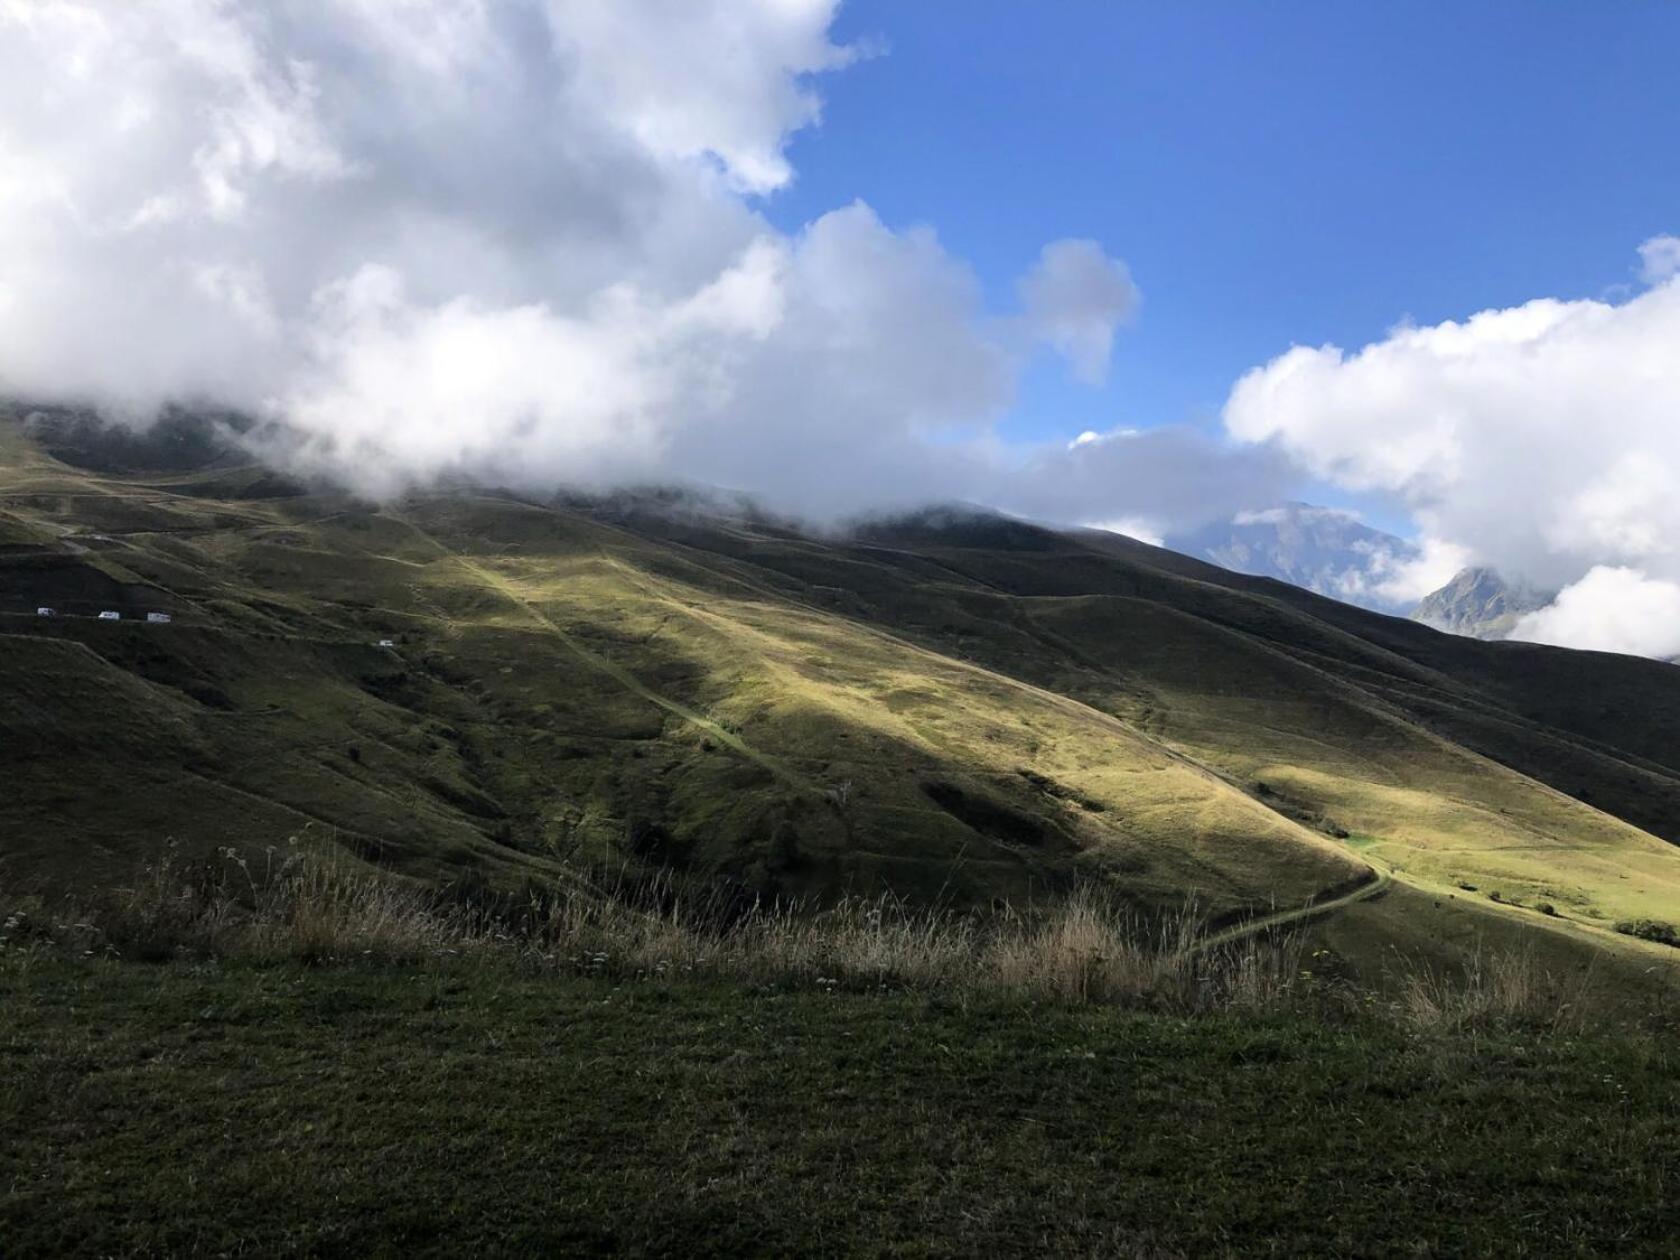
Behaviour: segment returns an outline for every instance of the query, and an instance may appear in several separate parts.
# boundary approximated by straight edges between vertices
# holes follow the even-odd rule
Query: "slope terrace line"
[[[1029,696],[1078,720],[1094,723],[1121,738],[1150,749],[1201,776],[1247,796],[1241,785],[1228,775],[1135,726],[1119,716],[1070,695],[1061,693],[971,660],[952,657],[882,627],[772,593],[771,601],[800,609],[812,615],[845,623],[858,633],[892,645],[933,665],[986,677]],[[646,595],[703,624],[740,629],[740,622],[655,588],[639,570],[617,558],[607,554],[603,558]]]
[[[1232,943],[1271,929],[1310,921],[1374,898],[1393,885],[1430,895],[1451,897],[1455,895],[1450,886],[1439,881],[1402,874],[1380,858],[1363,857],[1374,877],[1342,895],[1246,919],[1201,938],[1190,947],[1192,953]],[[1680,974],[1680,964],[1669,947],[1629,937],[1598,925],[1563,915],[1544,917],[1510,904],[1477,902],[1475,910],[1521,921],[1525,927],[1589,942],[1621,954],[1649,958],[1657,965],[1673,966]]]
[[[700,729],[739,755],[760,766],[784,782],[804,792],[821,795],[815,786],[777,760],[750,746],[737,735],[681,703],[655,692],[628,670],[582,644],[545,613],[525,599],[511,582],[448,546],[403,514],[388,508],[387,513],[485,585],[522,610],[582,661],[643,699]]]
[[[1527,928],[1588,941],[1616,952],[1649,958],[1658,964],[1673,968],[1676,976],[1680,978],[1680,958],[1671,947],[1617,932],[1612,927],[1560,912],[1553,915],[1541,915],[1530,907],[1509,903],[1464,898],[1476,911],[1519,921]],[[1452,883],[1404,870],[1387,859],[1367,853],[1360,857],[1379,872],[1388,875],[1393,883],[1430,896],[1456,899],[1462,895],[1459,887]]]
[[[921,658],[936,666],[985,677],[1027,695],[1070,716],[1111,730],[1116,736],[1157,751],[1164,757],[1220,784],[1242,791],[1230,778],[1193,757],[1136,728],[1118,716],[1074,697],[1057,692],[975,661],[949,656],[884,628],[795,600],[772,595],[772,600],[820,618],[842,622],[857,633],[890,644],[909,655]],[[609,555],[603,558],[625,574],[626,579],[648,596],[703,624],[740,630],[742,623],[656,588],[635,567]]]

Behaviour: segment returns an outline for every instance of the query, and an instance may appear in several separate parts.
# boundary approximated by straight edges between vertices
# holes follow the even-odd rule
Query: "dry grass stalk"
[[[536,969],[630,976],[712,975],[765,984],[1011,994],[1030,1000],[1196,1010],[1267,1011],[1300,1001],[1304,977],[1300,936],[1260,933],[1213,947],[1202,946],[1203,920],[1194,903],[1152,922],[1087,888],[1030,915],[1007,910],[972,916],[910,907],[892,898],[847,899],[825,908],[766,902],[743,907],[716,890],[695,894],[666,879],[542,890],[518,899],[461,888],[429,888],[355,866],[346,859],[295,843],[266,853],[256,867],[230,848],[208,862],[184,863],[172,849],[127,888],[64,921],[61,941],[85,951],[152,960],[183,956],[245,958],[268,961],[408,963],[441,958],[469,958]],[[1572,1031],[1587,1017],[1590,974],[1565,985],[1525,954],[1477,953],[1462,976],[1418,965],[1391,979],[1400,996],[1394,1010],[1412,1028],[1451,1030],[1504,1021]]]
[[[1531,953],[1507,951],[1488,953],[1477,950],[1460,976],[1422,965],[1411,967],[1400,978],[1399,1013],[1408,1025],[1420,1031],[1451,1031],[1493,1024],[1512,1023],[1559,1032],[1581,1031],[1590,1014],[1593,972],[1590,967],[1572,979],[1561,978],[1540,965]]]

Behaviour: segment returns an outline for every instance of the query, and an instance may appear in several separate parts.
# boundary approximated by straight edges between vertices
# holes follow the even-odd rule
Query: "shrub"
[[[1670,946],[1680,948],[1680,929],[1672,923],[1647,918],[1618,922],[1614,929],[1619,933]]]

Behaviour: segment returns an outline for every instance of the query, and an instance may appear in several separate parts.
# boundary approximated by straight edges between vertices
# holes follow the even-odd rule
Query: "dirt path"
[[[1374,864],[1368,864],[1372,877],[1348,892],[1321,900],[1315,899],[1297,907],[1276,911],[1244,920],[1203,937],[1194,946],[1194,953],[1238,941],[1274,928],[1307,921],[1374,897],[1388,888],[1394,881],[1393,873]]]

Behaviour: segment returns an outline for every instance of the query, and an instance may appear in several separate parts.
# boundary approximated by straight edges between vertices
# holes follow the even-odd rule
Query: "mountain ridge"
[[[1667,667],[1630,658],[1462,639],[1101,531],[1060,531],[961,508],[875,519],[846,536],[815,536],[744,511],[718,515],[658,496],[514,495],[469,488],[415,494],[383,508],[321,487],[241,499],[262,476],[243,464],[157,472],[96,471],[63,462],[16,425],[0,428],[0,670],[5,674],[9,868],[47,878],[132,864],[169,836],[189,850],[303,834],[417,879],[557,880],[582,867],[667,871],[749,897],[879,891],[976,903],[1096,880],[1148,910],[1195,893],[1215,918],[1311,901],[1378,871],[1401,874],[1392,889],[1332,917],[1367,946],[1415,936],[1420,915],[1441,939],[1540,928],[1548,941],[1603,946],[1616,919],[1669,911],[1680,882],[1680,754],[1671,737],[1680,691]],[[116,772],[126,776],[119,794],[80,790]],[[132,620],[153,607],[177,615],[166,628]],[[106,605],[130,615],[115,625],[88,616]],[[50,600],[67,616],[34,617]]]

